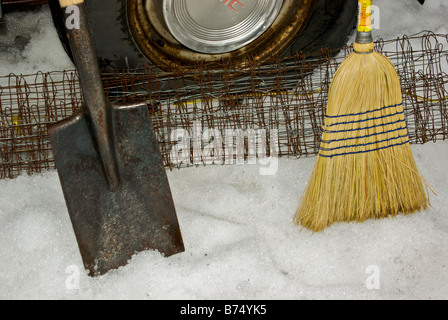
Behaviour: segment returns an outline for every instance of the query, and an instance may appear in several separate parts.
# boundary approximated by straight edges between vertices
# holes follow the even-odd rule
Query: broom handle
[[[66,30],[76,67],[77,67],[85,103],[84,106],[87,109],[92,127],[94,139],[99,152],[106,180],[111,191],[116,191],[119,187],[120,183],[116,166],[113,145],[113,139],[108,122],[109,104],[106,97],[99,68],[98,60],[88,25],[87,16],[84,4],[84,0],[58,0],[64,12],[68,6],[76,6],[79,10],[79,29],[73,28],[66,28]],[[63,15],[68,15],[65,11]]]
[[[372,29],[371,16],[371,12],[372,0],[358,0],[359,9],[358,30],[357,35],[356,42],[360,44],[368,44],[374,41],[371,33]]]

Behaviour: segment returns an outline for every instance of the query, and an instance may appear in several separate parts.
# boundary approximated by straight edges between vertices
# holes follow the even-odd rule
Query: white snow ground
[[[30,177],[23,176],[13,180],[0,180],[0,299],[444,299],[448,298],[448,247],[448,171],[448,141],[413,146],[414,156],[422,173],[439,194],[431,197],[433,207],[427,212],[364,223],[336,224],[320,233],[313,233],[293,225],[291,220],[316,158],[280,159],[277,175],[261,176],[257,165],[212,166],[175,170],[168,173],[187,252],[167,258],[150,251],[136,254],[128,265],[98,278],[89,278],[84,271],[56,172],[51,172]],[[6,17],[12,33],[0,35],[0,75],[69,69],[74,67],[64,53],[52,26],[49,11],[45,8],[39,12],[12,14]],[[375,31],[376,36],[388,39],[425,30],[447,33],[444,26],[448,10],[448,0],[427,0],[424,6],[410,0],[388,1],[373,1],[381,9],[381,29]],[[16,48],[16,34],[30,34],[29,43],[22,48]]]

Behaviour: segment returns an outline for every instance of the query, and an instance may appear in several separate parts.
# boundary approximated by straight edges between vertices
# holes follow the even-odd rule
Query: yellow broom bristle
[[[391,216],[395,216],[400,213],[408,214],[428,208],[429,202],[422,177],[418,170],[410,147],[407,127],[403,108],[400,81],[394,66],[388,58],[373,51],[373,44],[354,44],[354,52],[347,57],[336,72],[329,91],[327,111],[319,154],[310,179],[294,218],[294,222],[314,231],[319,231],[336,222],[363,221]]]

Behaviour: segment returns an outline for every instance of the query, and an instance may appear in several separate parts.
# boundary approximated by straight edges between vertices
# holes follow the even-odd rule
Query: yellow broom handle
[[[59,1],[61,8],[65,8],[71,5],[75,5],[80,4],[84,2],[84,0],[59,0]]]
[[[371,17],[371,12],[372,0],[358,0],[359,6],[359,14],[358,31],[361,32],[369,32],[372,30]]]

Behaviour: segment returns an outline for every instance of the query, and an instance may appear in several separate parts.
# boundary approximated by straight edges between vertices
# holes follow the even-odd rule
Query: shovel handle
[[[68,6],[76,6],[79,10],[79,28],[66,28],[66,30],[75,64],[77,68],[81,85],[86,108],[89,116],[92,127],[95,142],[99,152],[104,170],[106,179],[111,190],[116,191],[120,184],[116,167],[114,153],[111,129],[108,125],[109,103],[106,98],[102,82],[97,55],[94,48],[93,40],[91,36],[84,4],[84,0],[58,0],[65,15],[71,14],[66,12]]]
[[[84,3],[84,0],[59,0],[59,1],[61,8],[65,8],[71,5],[75,5],[79,4]]]

